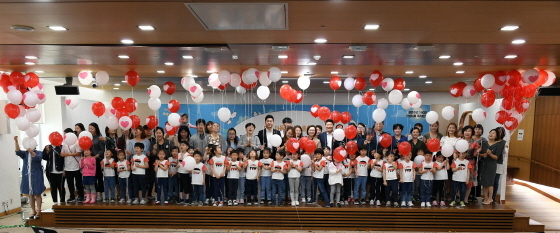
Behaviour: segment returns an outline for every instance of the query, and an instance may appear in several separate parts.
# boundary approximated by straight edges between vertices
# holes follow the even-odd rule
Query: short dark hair
[[[202,157],[202,155],[200,151],[194,151],[193,153],[193,157],[196,155],[198,155]]]
[[[359,145],[358,148],[359,151],[364,150],[368,150],[368,147],[365,145]]]
[[[229,154],[230,155],[235,154],[239,154],[239,151],[237,150],[231,150]]]
[[[274,121],[274,117],[273,116],[269,114],[269,116],[268,114],[265,118],[265,121],[270,118],[271,119]]]
[[[471,131],[471,138],[474,134],[474,128],[472,126],[468,125],[466,127],[465,125],[461,131],[463,134],[464,136],[464,132],[468,130],[469,128]]]
[[[414,123],[414,128],[418,128],[420,132],[420,134],[423,130],[423,125],[420,123],[416,123],[415,125]]]
[[[474,127],[474,129],[478,129],[477,128],[481,129],[483,135],[484,132],[484,129],[482,125],[480,124],[476,124]]]
[[[147,126],[149,125],[144,125],[143,128],[143,130],[152,130]]]
[[[139,142],[136,142],[134,145],[135,148],[138,147],[143,150],[144,150],[145,147],[143,143]]]
[[[203,119],[197,119],[195,123],[197,125],[201,123],[205,125],[206,125],[206,121]]]
[[[357,125],[353,122],[352,122],[348,124],[348,126],[352,126],[351,125],[355,127],[357,127]]]
[[[181,118],[184,117],[188,118],[188,114],[183,113],[181,116]]]
[[[323,149],[319,148],[317,148],[314,152],[314,154],[321,154],[323,157],[324,153]]]
[[[286,118],[283,118],[282,122],[283,124],[286,123],[292,123],[292,119],[288,117],[284,117]]]
[[[410,133],[411,135],[414,130],[418,130],[420,134],[421,132],[421,130],[417,127],[413,127],[410,131]]]
[[[281,150],[279,150],[279,152],[278,150],[276,154],[281,155],[279,156],[285,157],[285,153],[286,155],[285,151]]]
[[[398,123],[393,125],[393,130],[399,129],[403,130],[404,128],[405,127],[401,124]]]
[[[178,150],[180,149],[176,146],[173,146],[171,149],[171,151],[176,150],[180,151]]]
[[[246,128],[250,126],[253,126],[253,128],[256,128],[255,124],[254,124],[251,122],[250,122],[246,124],[245,127]]]
[[[321,132],[323,129],[324,128],[320,125],[316,125],[315,127],[317,131],[318,128]]]
[[[64,133],[73,133],[74,131],[70,128],[66,128],[64,131]]]
[[[333,124],[334,126],[334,121],[331,119],[327,119],[325,122],[325,124],[329,123],[329,122]]]

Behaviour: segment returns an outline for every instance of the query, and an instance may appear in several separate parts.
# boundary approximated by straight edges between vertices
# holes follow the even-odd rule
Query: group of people
[[[182,114],[182,123],[176,135],[166,135],[164,129],[160,127],[153,129],[143,126],[124,131],[119,136],[116,131],[106,128],[104,137],[96,123],[88,124],[88,130],[92,135],[92,147],[83,151],[78,145],[47,146],[41,151],[34,150],[20,151],[16,136],[16,154],[24,159],[24,178],[22,182],[22,193],[35,197],[40,205],[40,195],[44,190],[40,160],[47,160],[45,171],[51,187],[51,195],[55,203],[64,202],[66,182],[70,197],[66,202],[95,203],[99,201],[135,204],[146,204],[155,195],[155,204],[214,205],[257,205],[261,204],[280,205],[287,203],[296,206],[324,201],[326,207],[362,204],[396,206],[414,206],[413,200],[419,202],[422,207],[445,206],[446,198],[451,201],[450,206],[464,206],[475,199],[479,194],[476,187],[482,186],[483,204],[491,204],[494,198],[503,158],[505,129],[499,127],[490,131],[487,139],[482,136],[484,128],[480,125],[459,127],[454,123],[449,124],[445,136],[439,133],[439,122],[432,124],[429,131],[422,135],[422,124],[415,124],[408,135],[403,134],[404,126],[400,124],[393,125],[392,144],[388,147],[382,147],[379,142],[384,132],[384,122],[377,122],[371,129],[362,123],[349,123],[357,128],[358,134],[353,140],[358,143],[358,152],[349,155],[342,161],[334,160],[331,152],[338,147],[343,147],[350,139],[338,141],[333,137],[334,128],[345,127],[330,120],[325,121],[324,127],[319,125],[293,126],[290,118],[282,119],[283,130],[275,129],[273,115],[265,116],[265,127],[257,132],[253,123],[245,124],[246,133],[239,136],[234,128],[229,129],[226,137],[219,134],[220,124],[199,118],[194,125],[190,124],[187,115]],[[432,152],[427,150],[426,141],[432,138],[440,139],[442,145],[448,144],[453,145],[461,137],[471,144],[466,152],[454,154],[447,158],[440,151]],[[293,153],[287,151],[285,143],[292,138],[299,139],[304,136],[316,143],[317,149],[310,155],[301,148]],[[406,141],[411,144],[412,150],[407,154],[399,154],[398,144]],[[79,134],[87,129],[79,122],[73,129],[68,128],[63,132]],[[283,138],[282,144],[275,148],[269,140],[276,134]],[[190,128],[196,128],[196,133],[191,135]],[[39,218],[38,213],[34,211],[34,217]],[[27,170],[28,162],[31,169]]]

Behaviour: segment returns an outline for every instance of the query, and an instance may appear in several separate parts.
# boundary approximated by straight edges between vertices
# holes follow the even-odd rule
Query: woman
[[[440,140],[441,146],[448,144],[452,146],[454,146],[457,140],[458,140],[457,135],[457,124],[453,123],[449,123],[447,130],[446,136],[443,136]]]
[[[102,194],[104,190],[103,170],[101,166],[101,162],[105,157],[105,147],[106,149],[105,143],[106,139],[102,136],[98,125],[94,121],[88,125],[88,130],[92,135],[92,145],[91,147],[92,155],[96,160],[96,181],[97,201],[103,201]]]
[[[417,138],[419,139],[423,141],[424,141],[422,134],[423,130],[423,125],[421,123],[418,123],[414,124],[413,128],[418,128],[420,133],[419,137]],[[410,134],[408,135],[407,136],[408,140],[411,140],[412,139],[412,135]]]
[[[254,134],[255,126],[253,123],[247,123],[245,126],[246,131],[246,135],[241,135],[239,140],[238,147],[239,149],[243,150],[245,155],[249,155],[249,154],[252,150],[256,151],[258,156],[260,149],[264,149],[261,145],[258,136]]]
[[[419,138],[421,133],[420,129],[415,127],[410,131],[410,135],[412,138],[409,142],[411,145],[411,154],[412,154],[411,158],[415,158],[417,155],[418,148],[423,150],[426,151],[426,146],[424,142]]]
[[[357,135],[355,139],[354,140],[359,144],[357,145],[362,145],[365,140],[366,136],[366,125],[362,123],[358,123],[357,127]]]
[[[205,133],[207,134],[211,134],[212,130],[213,132],[214,122],[210,121],[208,121],[205,126]]]
[[[77,123],[76,125],[75,123],[75,127],[74,131],[77,137],[79,137],[80,133],[86,130],[85,129],[85,128],[83,124],[81,123]]]
[[[227,142],[223,136],[219,134],[219,128],[220,128],[218,123],[209,121],[210,124],[211,123],[210,127],[207,123],[207,129],[210,133],[207,136],[208,141],[208,145],[216,145],[221,147],[219,148],[227,148]]]
[[[497,166],[496,175],[494,181],[492,197],[495,203],[501,203],[495,201],[495,198],[497,194],[500,182],[500,178],[501,176],[504,172],[503,161],[503,156],[507,156],[507,152],[505,148],[507,143],[504,140],[504,151],[502,152],[502,156],[498,158],[497,162]],[[506,130],[502,127],[497,127],[496,129],[497,135],[497,139],[495,140],[503,141],[505,136],[506,136]]]
[[[181,125],[178,130],[178,134],[176,135],[169,136],[169,140],[171,144],[177,147],[181,146],[180,145],[180,142],[184,142],[183,141],[187,142],[187,145],[189,145],[190,137],[189,127],[185,125]]]
[[[316,143],[316,148],[320,148],[320,140],[318,139],[318,135],[316,130],[316,126],[312,125],[311,125],[307,127],[307,132],[308,138]]]
[[[299,140],[303,136],[302,134],[303,130],[301,126],[297,125],[295,127],[294,125],[295,133],[295,138]]]
[[[492,194],[493,196],[494,183],[496,172],[498,160],[503,160],[502,154],[504,150],[505,146],[505,141],[499,139],[498,132],[495,128],[489,132],[488,139],[488,147],[485,154],[481,154],[480,181],[480,185],[484,187],[482,193],[484,198],[482,204],[487,205],[493,203]]]
[[[398,146],[401,142],[405,142],[407,141],[407,137],[403,136],[402,133],[404,126],[401,124],[394,124],[393,126],[393,130],[394,134],[392,137],[391,151],[395,156],[395,160],[399,158],[402,156],[398,151]]]
[[[229,155],[232,150],[236,150],[238,148],[239,140],[239,139],[236,134],[236,130],[234,128],[230,128],[228,131],[227,148],[227,154]]]
[[[470,180],[469,184],[467,185],[465,199],[464,201],[467,205],[470,199],[472,201],[476,200],[475,195],[476,194],[470,195],[472,188],[478,186],[478,180],[477,182],[478,172],[478,164],[477,162],[480,150],[486,152],[487,144],[479,145],[476,140],[472,137],[474,134],[474,128],[471,126],[465,126],[461,131],[464,140],[465,140],[469,143],[469,147],[466,153],[466,158],[469,162],[472,167],[469,171],[469,175],[468,179]]]
[[[128,144],[128,141],[134,138],[134,136],[131,129],[126,129],[128,130],[124,130],[122,134],[117,140],[117,146],[118,150],[122,150],[125,151]]]
[[[439,121],[436,121],[436,122],[430,125],[430,131],[424,134],[423,137],[423,141],[426,142],[430,139],[432,138],[436,138],[440,141],[443,136],[440,132],[439,134]]]
[[[117,146],[118,136],[116,132],[116,128],[115,130],[109,129],[107,126],[105,129],[106,136],[105,139],[105,146],[106,150],[110,150],[110,149],[114,150],[119,151],[119,149]],[[117,160],[117,158],[113,158],[116,160]]]
[[[295,131],[294,127],[288,127],[286,130],[284,137],[282,141],[282,143],[280,147],[278,147],[278,150],[285,150],[285,144],[290,138],[294,138],[295,136]],[[291,158],[292,157],[287,155],[286,157],[290,157],[291,160]]]
[[[155,140],[151,143],[150,147],[152,151],[149,156],[149,169],[146,170],[147,194],[147,198],[151,199],[155,182],[156,182],[156,173],[154,169],[155,165],[154,165],[159,158],[157,156],[158,151],[160,150],[164,151],[165,155],[165,159],[169,158],[171,154],[171,148],[170,141],[164,137],[164,129],[159,126],[155,128]]]
[[[41,195],[45,190],[43,175],[43,171],[41,163],[42,159],[42,152],[36,150],[31,148],[27,148],[27,150],[20,150],[18,139],[18,135],[14,137],[15,145],[15,149],[16,155],[20,157],[23,161],[23,167],[21,180],[20,193],[29,195],[32,212],[32,214],[28,219],[40,219],[40,214],[42,206],[42,197]]]
[[[130,159],[134,154],[134,144],[138,142],[143,143],[144,145],[144,149],[142,153],[147,156],[149,155],[150,147],[150,143],[148,139],[146,139],[145,131],[144,130],[142,126],[139,126],[134,129],[134,138],[130,139],[127,144],[126,150],[127,160],[131,160]]]

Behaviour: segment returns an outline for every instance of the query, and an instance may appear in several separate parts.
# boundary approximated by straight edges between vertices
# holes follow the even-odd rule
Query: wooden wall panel
[[[534,132],[532,152],[532,160],[534,161],[531,166],[531,174],[530,181],[536,183],[554,187],[560,188],[560,164],[560,96],[554,97],[538,97],[536,101],[536,106],[534,126]]]
[[[531,165],[530,161],[531,157],[533,142],[533,136],[535,107],[534,100],[531,103],[530,108],[526,111],[523,119],[515,131],[511,132],[511,136],[509,146],[509,156],[508,167],[515,167],[519,168],[514,178],[525,180],[530,180],[531,170]],[[518,140],[517,136],[519,128],[524,130],[524,136],[523,140]]]

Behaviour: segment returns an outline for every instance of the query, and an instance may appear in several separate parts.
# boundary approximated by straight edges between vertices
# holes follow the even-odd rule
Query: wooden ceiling
[[[289,73],[282,75],[293,80],[303,74],[312,73],[314,82],[320,83],[332,76],[332,70],[351,77],[370,75],[372,70],[380,70],[388,77],[404,77],[411,88],[424,91],[445,91],[454,82],[472,79],[484,72],[512,69],[544,68],[556,72],[560,71],[558,64],[560,55],[560,3],[556,1],[282,1],[288,5],[288,30],[206,30],[184,3],[264,3],[277,1],[82,1],[48,1],[0,1],[0,71],[46,71],[39,76],[62,81],[61,77],[76,76],[80,70],[105,70],[115,79],[110,83],[118,83],[129,68],[139,72],[142,86],[173,80],[178,82],[179,78],[186,75],[208,76],[207,71],[227,70],[237,72],[253,67],[263,71],[274,65]],[[36,29],[32,32],[20,32],[9,28],[14,25],[27,25]],[[431,44],[435,47],[430,51],[420,51],[413,48],[418,44]],[[367,51],[354,52],[349,49],[349,45],[366,45]],[[288,45],[290,50],[279,52],[271,49],[272,45]],[[520,28],[514,31],[501,31],[500,27],[517,24]],[[380,24],[379,30],[363,30],[365,24]],[[137,25],[153,25],[156,31],[141,31]],[[46,27],[55,25],[66,27],[68,31],[53,31]],[[326,85],[312,85],[315,91],[330,90]],[[120,44],[121,39],[134,39],[134,45]],[[514,45],[510,42],[515,39],[524,39],[526,44]],[[328,39],[327,44],[314,44],[316,38]],[[210,53],[205,48],[224,48]],[[38,60],[25,59],[28,55],[38,56]],[[517,55],[516,59],[504,59],[509,54]],[[354,59],[343,59],[342,55],[354,55]],[[451,55],[450,59],[439,59],[439,55]],[[117,55],[128,55],[130,59],[119,59]],[[183,55],[191,55],[195,59],[182,59]],[[277,55],[288,55],[289,59],[279,59]],[[463,62],[463,66],[454,66],[453,62]],[[173,66],[165,66],[164,62],[174,62]],[[157,74],[156,70],[164,70],[166,74]],[[426,75],[428,79],[419,79],[418,75]],[[424,80],[433,80],[432,84],[426,85]],[[314,59],[315,54],[322,57],[318,60]],[[232,59],[232,55],[238,55],[239,59]],[[24,65],[31,61],[37,65]],[[465,74],[456,74],[461,69]],[[404,73],[413,70],[413,75]],[[314,61],[318,65],[307,65]]]

